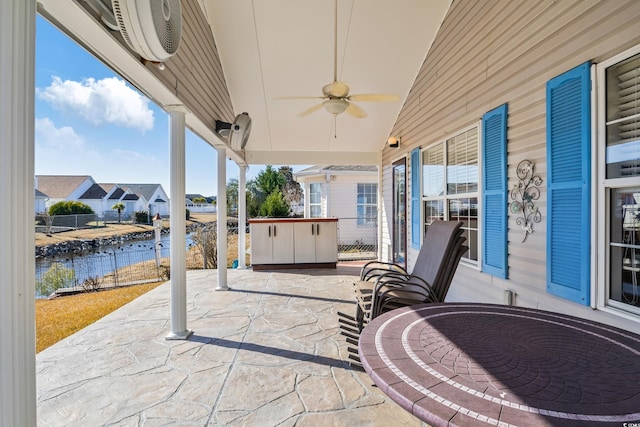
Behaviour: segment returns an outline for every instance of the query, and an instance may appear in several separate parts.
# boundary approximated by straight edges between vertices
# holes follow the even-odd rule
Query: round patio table
[[[402,407],[433,426],[447,425],[470,426],[595,426],[640,427],[640,336],[623,330],[587,320],[556,313],[510,306],[464,303],[423,304],[390,311],[371,321],[362,331],[359,341],[359,352],[362,365],[378,387]]]

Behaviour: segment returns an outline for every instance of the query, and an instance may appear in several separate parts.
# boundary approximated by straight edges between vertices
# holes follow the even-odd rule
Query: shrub
[[[49,215],[67,215],[90,214],[94,214],[93,209],[89,206],[81,202],[77,201],[60,201],[50,206],[49,211],[48,210]]]
[[[268,195],[264,202],[260,208],[260,215],[267,217],[287,217],[289,213],[289,207],[284,198],[282,192],[277,190]]]
[[[57,262],[52,264],[50,268],[44,273],[41,279],[36,282],[36,289],[37,293],[43,296],[50,295],[59,289],[72,286],[75,284],[75,271],[66,267],[61,263]]]
[[[199,227],[193,235],[192,233],[192,240],[202,255],[206,266],[206,268],[217,268],[217,231],[215,227]]]
[[[138,223],[144,224],[149,223],[149,216],[148,212],[144,211],[139,211],[134,213],[135,218],[135,222]]]
[[[160,277],[164,280],[170,280],[171,276],[171,272],[170,265],[162,264],[159,266],[160,272],[159,270]]]
[[[85,292],[98,291],[102,286],[102,280],[98,277],[89,277],[83,281],[81,285],[85,291]]]
[[[190,210],[188,209],[186,209],[186,220],[190,220]]]

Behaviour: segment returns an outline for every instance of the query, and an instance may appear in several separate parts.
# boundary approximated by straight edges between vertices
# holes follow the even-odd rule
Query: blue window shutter
[[[547,292],[586,305],[590,304],[590,220],[591,141],[590,84],[590,63],[587,62],[547,82],[546,91],[547,113],[547,189],[548,193],[547,212],[548,223],[547,230]]]
[[[482,221],[483,239],[482,268],[485,272],[504,279],[508,278],[507,251],[507,114],[507,103],[485,114],[482,120],[482,166],[483,170],[482,179],[482,198],[483,208]]]
[[[420,248],[421,234],[421,212],[420,175],[420,148],[415,148],[411,153],[410,166],[411,164],[411,243],[413,248],[418,249]]]

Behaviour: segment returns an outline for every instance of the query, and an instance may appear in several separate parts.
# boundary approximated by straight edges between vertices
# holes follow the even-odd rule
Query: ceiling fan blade
[[[324,104],[320,103],[306,110],[298,115],[300,117],[304,117],[313,113],[319,110],[324,106],[322,105]]]
[[[367,113],[362,109],[356,105],[352,103],[350,103],[348,108],[345,111],[353,116],[357,118],[363,118],[367,117]]]
[[[357,94],[346,97],[349,101],[366,102],[395,102],[400,100],[400,96],[391,94]]]

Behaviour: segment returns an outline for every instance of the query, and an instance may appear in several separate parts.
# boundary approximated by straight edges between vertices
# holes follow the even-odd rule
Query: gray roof
[[[114,190],[114,192],[110,195],[109,199],[112,200],[116,200],[121,198],[124,193],[124,191],[122,188],[118,188]]]
[[[145,200],[150,201],[154,193],[161,184],[139,184],[135,183],[125,184],[118,184],[121,188],[128,189],[130,192],[138,195],[144,197]]]
[[[81,195],[79,199],[84,200],[90,199],[95,200],[103,199],[106,196],[107,192],[98,184],[93,184],[86,192]]]
[[[41,191],[37,189],[35,189],[35,197],[38,198],[47,198],[50,197]]]

